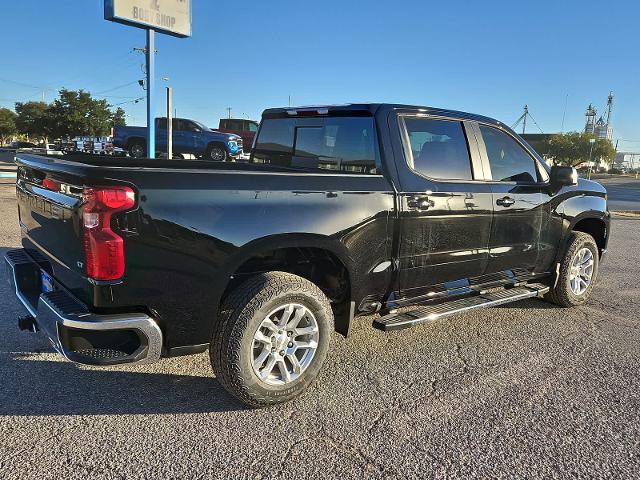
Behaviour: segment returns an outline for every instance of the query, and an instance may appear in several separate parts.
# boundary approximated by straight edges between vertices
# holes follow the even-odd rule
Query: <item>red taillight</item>
[[[88,276],[96,280],[115,280],[124,276],[125,262],[123,239],[111,230],[111,217],[115,213],[132,208],[135,204],[135,192],[129,187],[105,187],[103,188],[85,188],[83,192],[83,209],[84,247],[86,259],[86,271]]]

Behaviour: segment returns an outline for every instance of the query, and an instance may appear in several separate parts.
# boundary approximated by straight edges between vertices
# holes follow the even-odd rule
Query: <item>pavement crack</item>
[[[285,471],[287,463],[289,460],[292,450],[298,445],[311,439],[308,437],[303,437],[298,439],[292,443],[288,445],[286,450],[282,456],[280,460],[280,464],[278,468],[277,476],[279,477],[283,475]]]
[[[325,430],[323,438],[330,446],[342,453],[347,455],[350,458],[360,464],[363,468],[372,472],[376,472],[387,478],[395,477],[394,471],[377,461],[377,459],[366,453],[363,449],[343,440],[328,434]]]
[[[462,348],[460,343],[456,341],[455,347],[455,351],[456,357],[462,364],[462,370],[461,372],[463,375],[468,373],[469,371],[469,365],[467,360],[462,356],[461,352]]]

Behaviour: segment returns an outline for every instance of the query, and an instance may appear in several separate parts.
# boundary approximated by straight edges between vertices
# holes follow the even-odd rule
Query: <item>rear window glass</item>
[[[468,180],[472,179],[471,164],[465,133],[461,122],[455,121],[441,120],[422,118],[405,118],[405,123],[411,150],[410,167],[416,172],[433,179],[457,179]]]
[[[356,173],[373,174],[378,173],[378,155],[375,134],[374,121],[372,117],[313,117],[315,118],[277,119],[267,119],[262,122],[253,154],[253,162],[305,169],[316,169],[344,173]]]

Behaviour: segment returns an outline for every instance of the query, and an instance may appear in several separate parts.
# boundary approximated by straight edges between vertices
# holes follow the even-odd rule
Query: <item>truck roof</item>
[[[311,112],[317,110],[323,113],[365,115],[374,115],[379,111],[383,109],[388,110],[415,110],[425,113],[478,121],[496,125],[505,126],[502,122],[492,118],[466,112],[434,107],[402,104],[384,103],[354,103],[350,104],[335,104],[283,107],[266,109],[263,113],[263,118],[269,118],[288,117],[292,115],[288,112],[298,112],[302,111]]]

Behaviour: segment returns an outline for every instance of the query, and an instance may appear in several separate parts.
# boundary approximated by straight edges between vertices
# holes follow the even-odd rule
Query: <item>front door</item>
[[[548,230],[550,191],[548,187],[546,172],[515,138],[506,131],[488,125],[480,124],[479,129],[481,136],[480,146],[485,164],[485,170],[491,175],[492,185],[494,217],[489,245],[489,257],[487,273],[512,270],[534,271],[545,251],[545,234]]]
[[[402,115],[399,120],[404,142],[406,164],[398,163],[399,175],[402,189],[399,193],[400,205],[399,272],[399,285],[402,297],[411,298],[429,293],[434,285],[445,284],[445,288],[465,285],[467,279],[482,275],[486,268],[493,210],[491,185],[485,181],[473,124],[458,120],[420,115]]]

